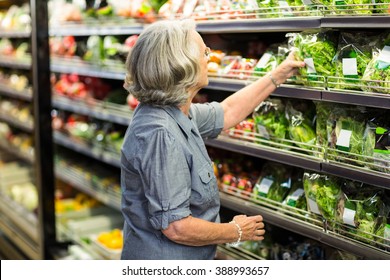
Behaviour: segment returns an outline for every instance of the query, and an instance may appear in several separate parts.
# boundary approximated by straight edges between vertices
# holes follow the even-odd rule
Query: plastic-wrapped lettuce
[[[340,179],[332,176],[329,176],[316,173],[305,172],[303,178],[303,182],[307,203],[308,208],[311,212],[316,214],[321,215],[325,218],[330,221],[334,221],[336,212],[337,203],[341,194],[341,188],[339,182]]]
[[[386,173],[390,173],[390,122],[387,118],[386,113],[381,116],[378,112],[378,116],[370,119],[367,123],[366,128],[364,133],[363,144],[363,154],[368,157],[366,160],[366,166],[372,169],[380,171]]]
[[[269,98],[262,102],[254,111],[252,116],[255,122],[256,132],[263,138],[268,140],[279,141],[286,139],[287,136],[288,122],[285,116],[285,107],[281,99],[275,98]]]
[[[374,48],[373,56],[371,60],[368,64],[365,71],[363,76],[364,84],[364,91],[383,93],[390,94],[390,32],[382,34],[382,35],[378,41],[380,42],[378,48]]]
[[[383,189],[357,182],[351,181],[344,181],[342,188],[342,194],[338,202],[336,220],[342,224],[348,225],[357,230],[352,230],[357,236],[362,237],[362,241],[373,240],[378,229],[383,222],[384,217],[386,217],[386,208],[382,199],[383,193]]]
[[[275,69],[278,65],[278,58],[277,60],[278,52],[278,45],[271,45],[262,56],[259,60],[254,68],[253,76],[264,76],[265,74],[266,73],[271,71]]]
[[[316,144],[321,147],[327,147],[328,142],[327,129],[327,121],[329,116],[329,112],[331,112],[334,108],[334,104],[329,103],[325,102],[315,102],[316,110],[316,133],[317,137],[316,140]]]
[[[313,150],[313,146],[316,142],[316,135],[315,128],[309,115],[311,114],[304,114],[309,111],[307,107],[303,108],[307,110],[300,110],[290,102],[287,102],[286,109],[286,115],[288,122],[288,134],[290,139],[297,142],[295,144],[299,147],[304,149],[308,151]]]
[[[303,174],[300,172],[294,172],[292,178],[292,186],[289,192],[283,202],[283,204],[285,204],[292,207],[303,210],[307,210],[307,203],[305,194],[303,186]]]
[[[306,67],[298,69],[300,75],[297,76],[297,80],[307,86],[320,87],[324,87],[325,77],[331,76],[335,76],[335,68],[332,60],[336,53],[337,39],[337,33],[333,31],[323,31],[321,32],[306,31],[299,33],[289,33],[285,35],[289,38],[289,47],[293,50],[297,50],[296,53],[297,59],[306,62]]]
[[[372,57],[372,48],[370,45],[377,37],[367,33],[359,32],[354,33],[346,32],[341,32],[339,38],[338,48],[333,61],[336,67],[336,77],[341,77],[335,80],[336,84],[330,86],[332,87],[342,89],[362,90],[362,86],[360,81],[362,78],[366,68]]]
[[[327,126],[328,147],[332,149],[328,151],[329,157],[341,161],[353,164],[354,165],[364,165],[364,160],[361,156],[363,153],[363,138],[366,125],[366,108],[362,107],[344,105],[342,106],[335,106],[329,113],[326,128]]]
[[[263,197],[279,202],[283,201],[291,188],[291,168],[287,166],[278,163],[268,162],[262,167],[261,174],[255,185],[253,190],[253,194],[255,199],[259,199]]]

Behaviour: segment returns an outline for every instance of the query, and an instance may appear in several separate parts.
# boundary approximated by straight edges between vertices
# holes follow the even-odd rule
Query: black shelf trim
[[[258,205],[234,196],[220,192],[221,204],[225,207],[229,208],[240,213],[244,213],[250,215],[254,215],[261,214],[266,222],[271,224],[294,232],[324,243],[336,248],[361,256],[363,256],[369,259],[390,259],[390,254],[370,247],[362,244],[353,242],[325,231],[322,227],[312,225],[296,219],[293,219],[289,216],[276,212],[273,210]]]
[[[232,139],[226,136],[220,136],[216,139],[209,139],[205,140],[205,144],[212,147],[219,148],[252,156],[295,166],[319,172],[321,169],[321,160],[316,158],[311,158],[306,156],[302,154],[294,154],[287,152],[289,151],[275,149],[270,147],[256,145],[251,143],[238,140]]]

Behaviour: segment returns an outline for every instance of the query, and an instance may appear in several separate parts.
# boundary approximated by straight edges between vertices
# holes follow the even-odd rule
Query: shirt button
[[[211,176],[209,171],[208,174],[209,179]]]

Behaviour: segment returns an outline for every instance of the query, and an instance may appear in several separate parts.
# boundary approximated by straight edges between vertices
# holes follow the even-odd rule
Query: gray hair
[[[187,20],[167,20],[155,22],[144,29],[127,58],[126,65],[127,72],[125,82],[125,88],[141,102],[151,104],[155,106],[166,106],[171,105],[180,106],[185,104],[189,97],[188,89],[197,84],[200,70],[199,61],[200,50],[192,36],[192,32],[196,30],[195,21],[186,19]]]

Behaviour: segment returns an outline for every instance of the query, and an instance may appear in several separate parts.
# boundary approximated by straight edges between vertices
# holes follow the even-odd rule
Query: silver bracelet
[[[270,75],[268,75],[270,79],[276,88],[280,87],[280,83],[279,85],[273,77],[271,73],[268,74]]]
[[[236,221],[232,220],[233,221],[228,222],[234,224],[237,228],[238,234],[239,236],[236,242],[231,243],[227,244],[231,246],[236,246],[241,242],[242,234],[243,233],[241,228],[239,224]]]

